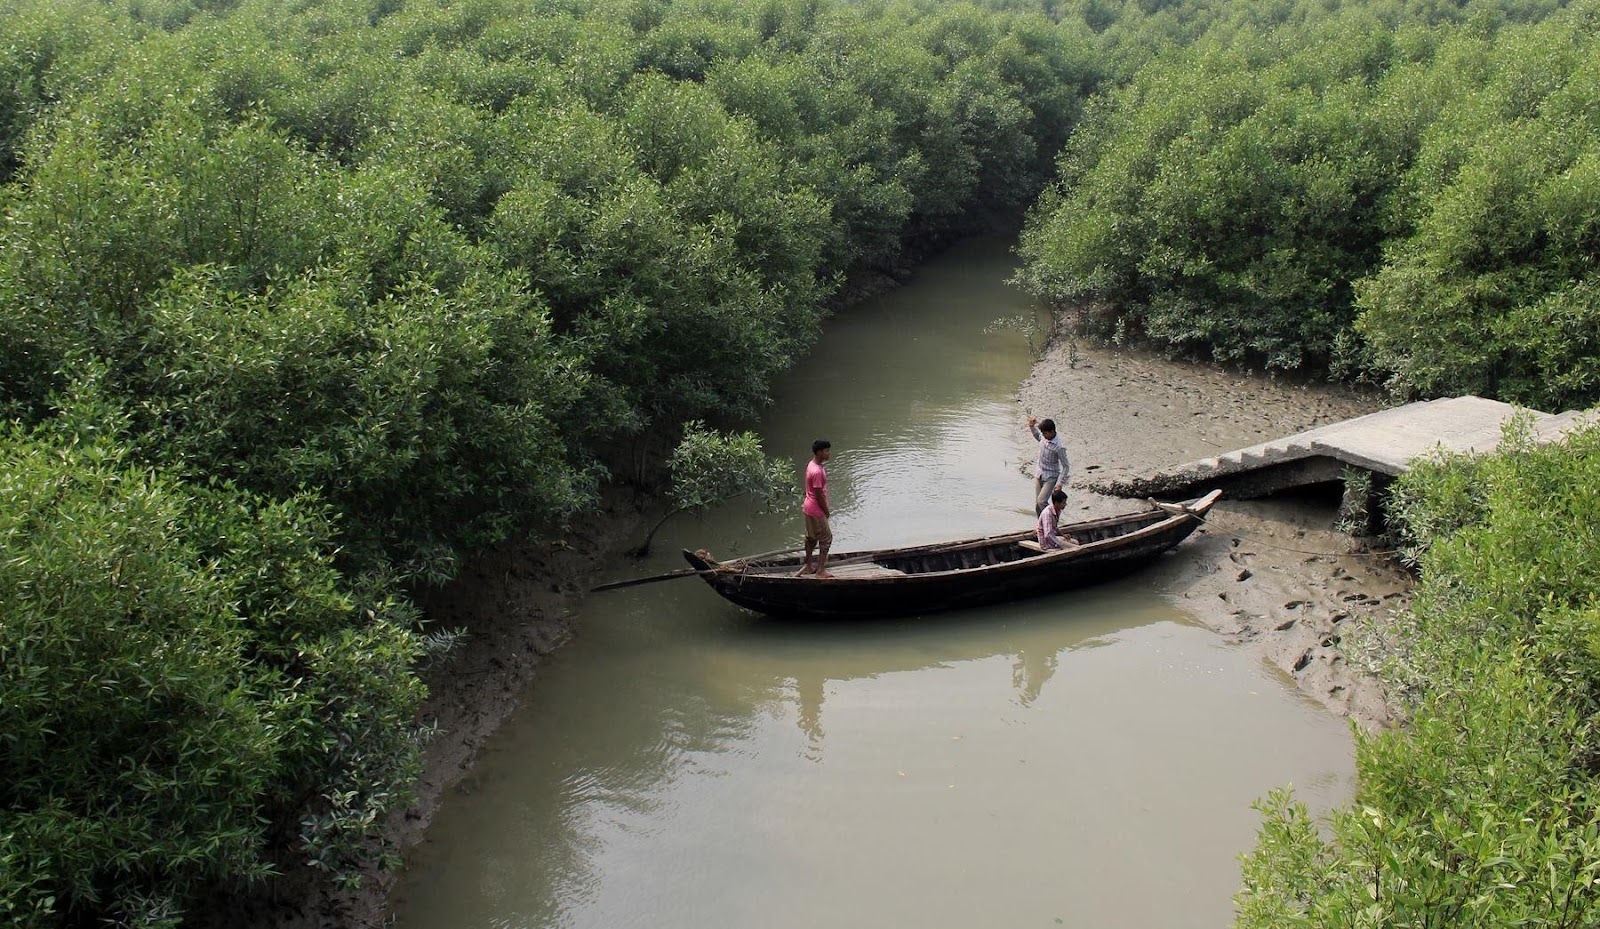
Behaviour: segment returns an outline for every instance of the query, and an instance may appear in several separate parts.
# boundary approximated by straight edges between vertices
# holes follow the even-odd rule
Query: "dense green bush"
[[[414,770],[413,718],[422,688],[410,670],[422,647],[408,612],[393,603],[356,600],[332,565],[333,527],[325,507],[308,495],[266,501],[218,484],[195,488],[141,463],[86,406],[43,430],[0,429],[0,606],[0,827],[6,866],[0,870],[0,913],[26,927],[107,915],[137,926],[157,921],[202,881],[235,881],[265,875],[264,840],[273,817],[302,811],[313,818],[302,831],[327,866],[343,870],[364,849],[365,827],[346,810],[407,790]]]
[[[393,563],[420,577],[447,577],[454,547],[492,542],[528,512],[566,513],[582,498],[582,476],[562,464],[566,445],[553,421],[570,411],[580,392],[537,297],[413,193],[412,179],[392,170],[349,172],[287,141],[254,119],[238,126],[210,124],[181,108],[162,116],[135,145],[112,151],[83,123],[65,125],[49,153],[27,176],[27,191],[7,214],[0,288],[18,301],[2,310],[28,348],[15,359],[31,369],[12,376],[25,385],[62,378],[86,354],[108,360],[106,386],[135,401],[130,441],[177,475],[226,478],[279,498],[315,486],[342,512],[363,517],[347,529],[346,552],[362,570]]]
[[[24,144],[29,130],[43,113],[61,101],[73,98],[103,76],[127,45],[137,39],[142,32],[136,17],[128,17],[114,7],[91,0],[65,0],[61,2],[9,4],[0,11],[0,95],[0,185],[10,180],[22,161]]]
[[[0,362],[0,404],[33,422],[86,358],[106,359],[109,388],[131,399],[133,441],[175,474],[223,476],[271,496],[313,486],[343,514],[344,551],[357,569],[396,565],[406,577],[444,578],[459,548],[481,546],[530,521],[557,522],[587,499],[599,446],[649,426],[755,409],[769,381],[811,343],[823,300],[849,268],[895,261],[903,236],[939,230],[976,205],[1017,203],[1042,182],[1049,151],[1072,125],[1088,49],[1042,16],[925,4],[862,11],[846,6],[572,4],[537,10],[499,0],[381,6],[337,2],[302,8],[261,0],[226,8],[150,7],[99,10],[105,29],[62,20],[50,3],[21,4],[9,87],[36,95],[8,106],[9,139],[33,131],[0,206],[0,334],[18,349]],[[35,94],[53,74],[72,94]],[[62,63],[68,44],[85,64]]]
[[[1390,651],[1382,668],[1392,693],[1410,712],[1406,728],[1360,737],[1358,751],[1359,788],[1354,804],[1332,817],[1332,842],[1325,842],[1301,806],[1280,793],[1263,805],[1267,818],[1257,849],[1246,859],[1240,926],[1593,926],[1600,918],[1600,658],[1600,441],[1600,427],[1591,426],[1560,444],[1536,448],[1525,430],[1511,432],[1502,451],[1485,459],[1445,459],[1413,470],[1397,484],[1394,509],[1416,551],[1423,577],[1407,624],[1412,636]]]
[[[888,4],[599,0],[223,0],[13,0],[0,16],[0,640],[0,915],[26,925],[173,923],[198,887],[262,877],[270,860],[302,860],[347,878],[383,846],[371,841],[383,813],[402,799],[415,761],[422,637],[406,589],[451,578],[461,557],[520,532],[555,533],[590,502],[620,446],[652,433],[663,448],[686,421],[750,413],[815,336],[826,300],[852,270],[896,267],[907,242],[934,241],[980,212],[1020,207],[1044,181],[1098,71],[1082,21],[924,0]]]
[[[1299,58],[1262,64],[1255,42],[1245,37],[1237,45],[1161,59],[1142,70],[1134,83],[1099,100],[1064,157],[1058,190],[1042,200],[1024,240],[1027,283],[1056,300],[1110,303],[1123,327],[1175,347],[1204,351],[1229,362],[1259,356],[1274,368],[1329,361],[1336,337],[1353,323],[1349,283],[1377,259],[1378,200],[1395,159],[1388,138],[1365,112],[1372,95],[1364,57],[1329,54],[1314,63]],[[1363,23],[1358,44],[1381,43],[1386,27]]]
[[[1189,354],[1288,370],[1303,367],[1384,379],[1401,396],[1474,392],[1549,407],[1584,406],[1600,398],[1595,190],[1600,14],[1592,0],[1552,13],[1552,5],[1201,4],[1186,22],[1206,24],[1203,31],[1177,33],[1121,86],[1098,98],[1061,158],[1061,179],[1036,205],[1023,241],[1024,283],[1058,304],[1088,309],[1119,335],[1138,336]],[[1148,39],[1164,12],[1132,33]],[[1123,16],[1115,29],[1135,29],[1135,19]]]
[[[1588,404],[1600,396],[1600,220],[1593,206],[1600,198],[1600,11],[1591,6],[1531,28],[1507,32],[1475,52],[1472,69],[1426,133],[1414,165],[1403,180],[1399,220],[1407,234],[1386,242],[1383,267],[1358,285],[1362,332],[1397,388],[1406,394],[1469,391],[1548,408]]]
[[[127,38],[101,39],[105,72],[35,119],[0,224],[0,333],[19,349],[0,363],[0,404],[32,422],[87,357],[107,360],[108,387],[131,400],[133,442],[180,475],[220,475],[272,496],[310,485],[343,514],[344,551],[356,569],[397,565],[405,577],[445,578],[460,547],[478,547],[530,522],[558,523],[587,499],[606,443],[688,418],[752,412],[770,381],[811,343],[825,298],[850,268],[895,262],[905,236],[935,234],[975,207],[1017,205],[1038,185],[1075,116],[1090,54],[1080,32],[1036,15],[932,4],[891,7],[577,3],[536,10],[502,0],[372,6],[352,0],[302,8],[261,0],[197,14],[130,7]]]

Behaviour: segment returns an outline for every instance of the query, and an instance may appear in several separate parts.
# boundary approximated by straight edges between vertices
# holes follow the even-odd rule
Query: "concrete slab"
[[[1149,476],[1094,486],[1102,492],[1126,496],[1188,494],[1203,487],[1233,484],[1248,491],[1273,492],[1325,474],[1342,466],[1357,467],[1383,476],[1403,474],[1412,460],[1438,449],[1461,453],[1490,452],[1499,445],[1504,425],[1520,411],[1531,418],[1536,441],[1552,442],[1593,417],[1576,410],[1550,415],[1475,396],[1462,396],[1403,405],[1213,457],[1172,466]],[[1303,466],[1321,458],[1327,466]]]

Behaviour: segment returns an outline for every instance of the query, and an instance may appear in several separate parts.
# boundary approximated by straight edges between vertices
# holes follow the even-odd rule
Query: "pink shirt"
[[[1038,519],[1037,526],[1038,543],[1042,549],[1047,551],[1063,548],[1062,544],[1059,538],[1057,525],[1060,515],[1053,502],[1041,512]]]
[[[825,468],[814,459],[807,464],[804,483],[805,489],[805,497],[803,505],[803,514],[820,519],[827,516],[819,501],[819,496],[825,493],[827,481]]]

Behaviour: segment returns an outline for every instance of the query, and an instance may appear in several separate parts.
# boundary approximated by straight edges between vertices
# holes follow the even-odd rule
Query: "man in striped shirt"
[[[1041,422],[1030,416],[1027,424],[1035,439],[1040,442],[1035,493],[1035,515],[1040,514],[1050,502],[1052,494],[1058,489],[1065,493],[1070,474],[1070,464],[1066,450],[1057,433],[1053,420],[1047,418]]]

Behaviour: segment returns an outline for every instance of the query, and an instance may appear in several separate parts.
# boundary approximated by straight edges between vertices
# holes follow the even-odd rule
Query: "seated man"
[[[1058,533],[1058,525],[1061,513],[1067,499],[1067,494],[1058,487],[1050,496],[1050,502],[1039,515],[1036,528],[1039,549],[1046,552],[1061,549],[1068,546],[1075,546],[1076,542],[1070,538],[1062,539]]]

